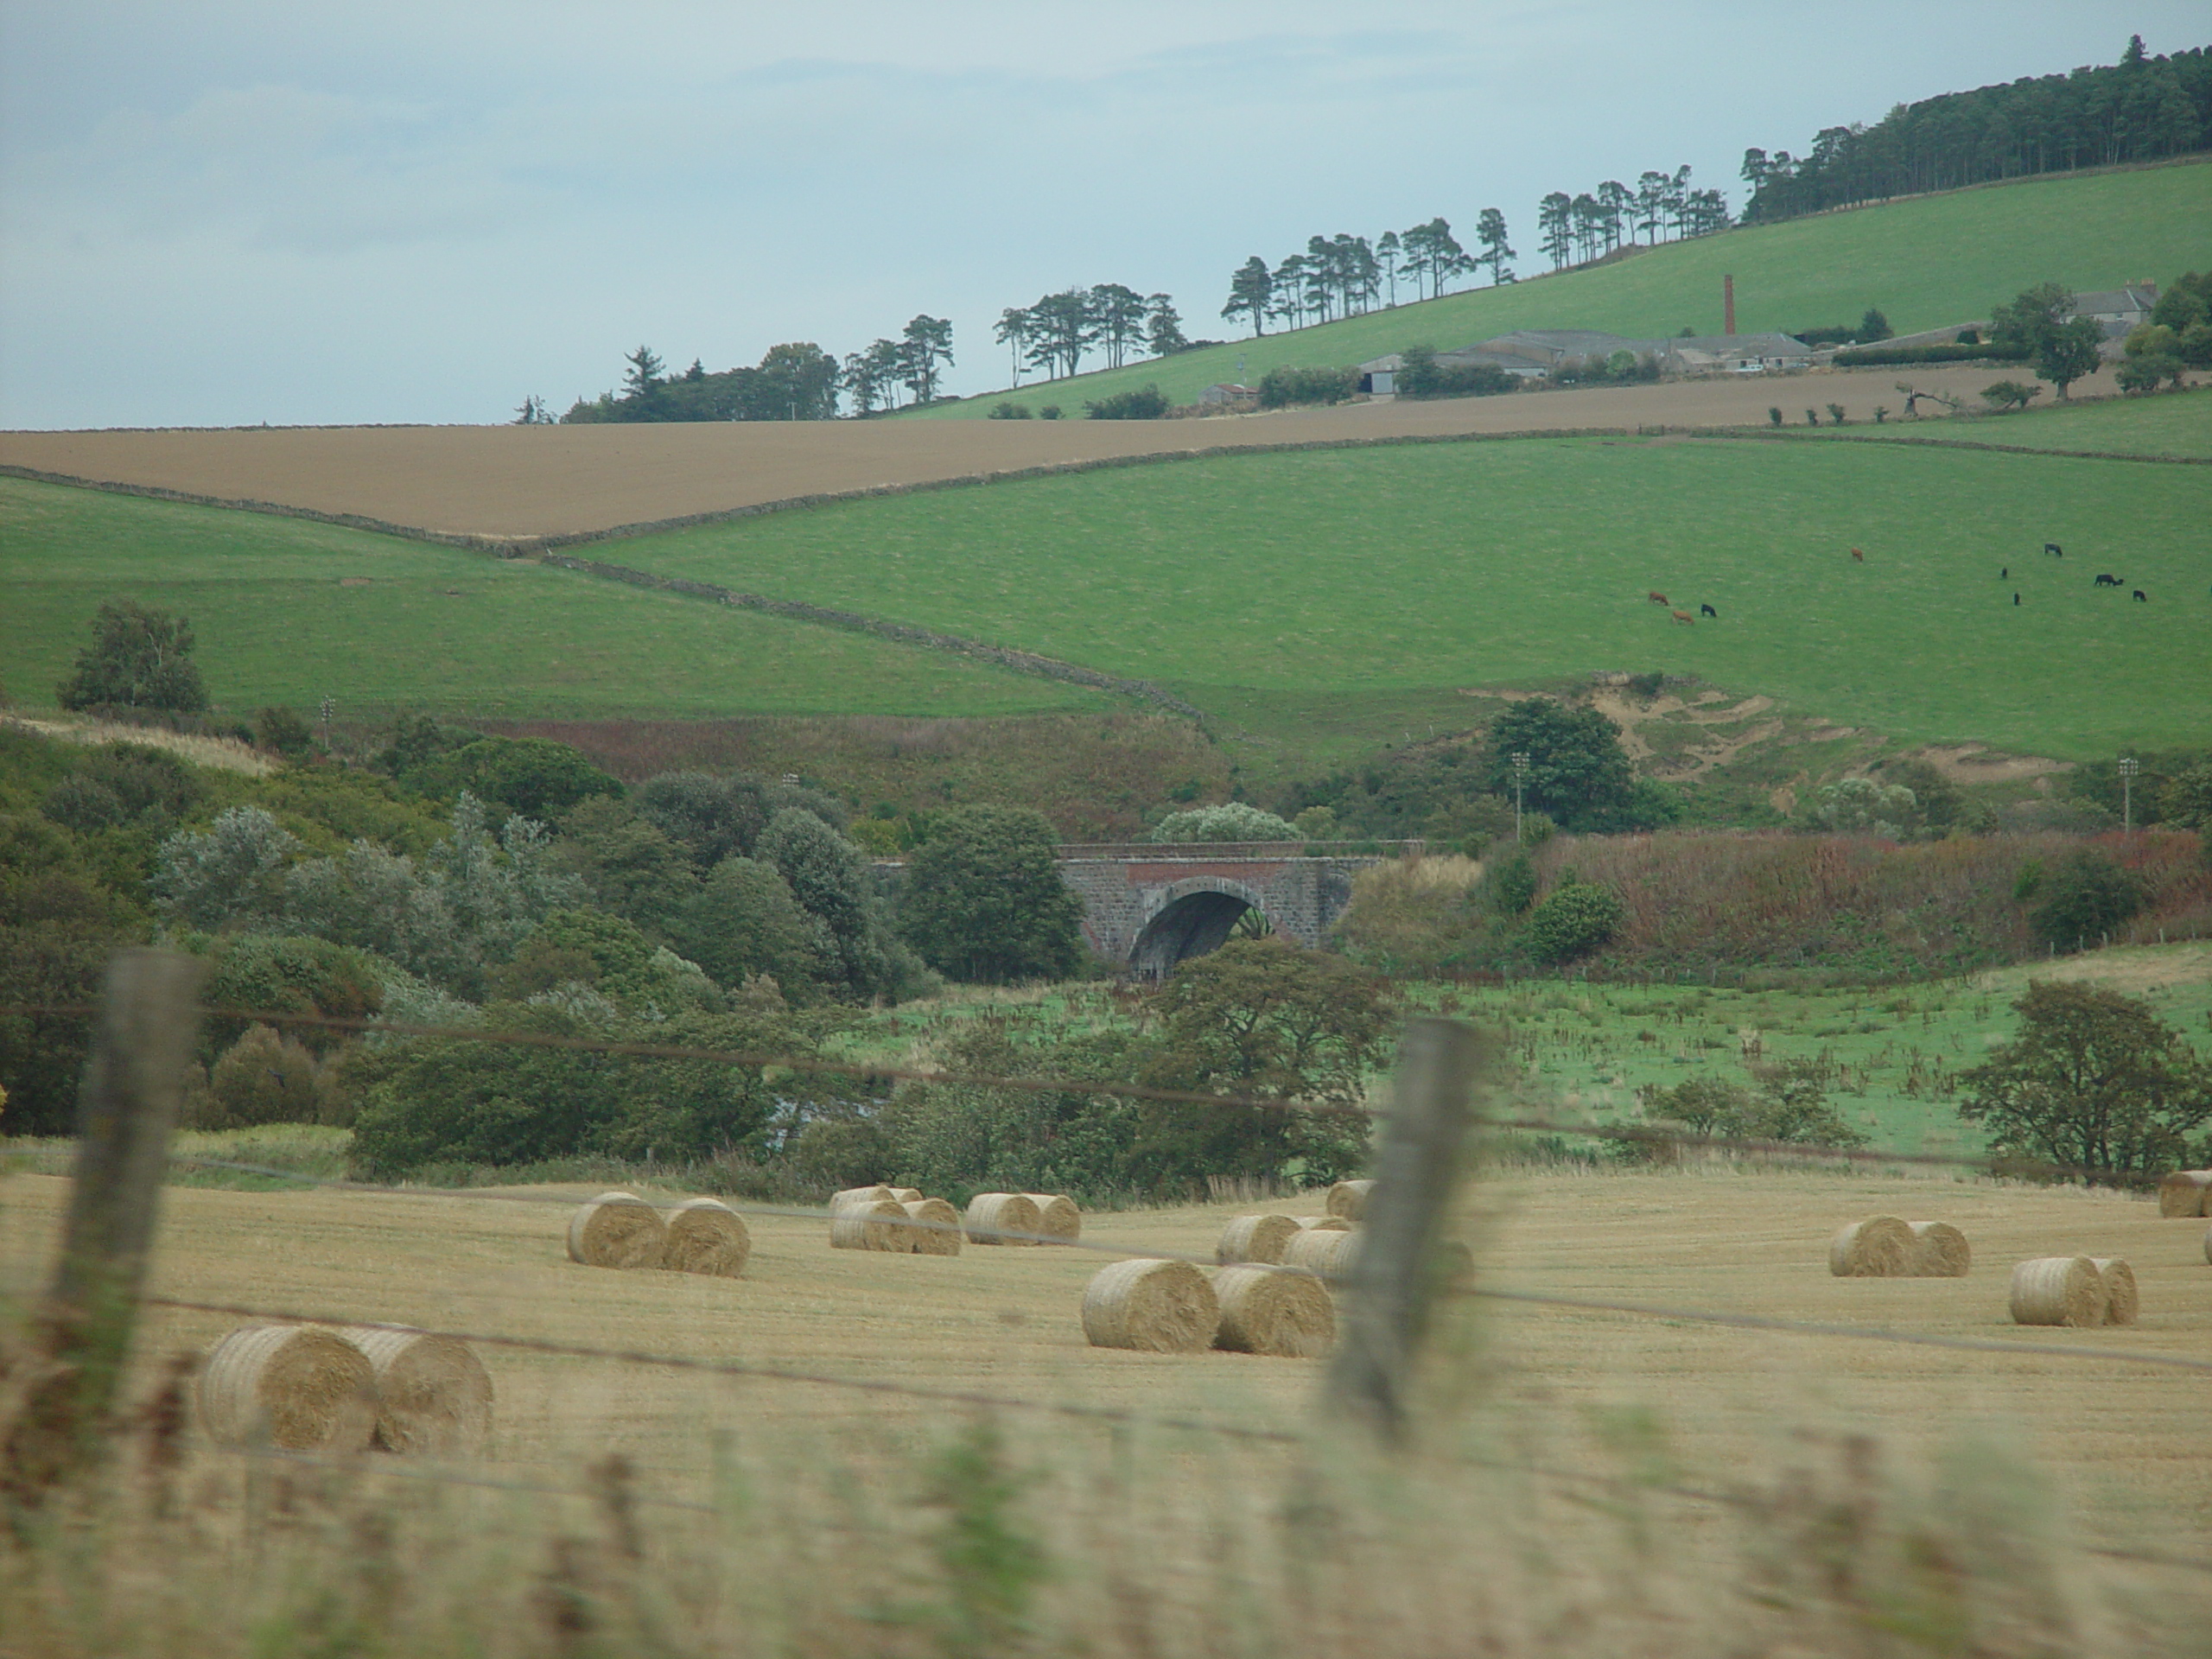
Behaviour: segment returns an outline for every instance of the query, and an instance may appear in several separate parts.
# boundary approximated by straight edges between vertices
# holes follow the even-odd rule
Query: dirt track
[[[0,434],[0,464],[84,480],[158,487],[197,495],[357,515],[438,532],[512,537],[581,533],[799,497],[1110,457],[1395,435],[1764,423],[1770,404],[1800,423],[1806,407],[1840,403],[1854,421],[1870,421],[1876,404],[1901,409],[1897,380],[1971,397],[1993,372],[1972,367],[1910,375],[1897,370],[1834,371],[1785,379],[1715,380],[1419,404],[1387,403],[1180,423],[907,421],[671,425],[181,429]]]

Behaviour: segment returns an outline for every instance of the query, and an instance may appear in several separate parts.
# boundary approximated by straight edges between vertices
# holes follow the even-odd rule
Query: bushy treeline
[[[2153,58],[2134,35],[2118,64],[2021,79],[1902,105],[1871,127],[1857,124],[1821,130],[1807,156],[1751,149],[1745,155],[1742,175],[1751,193],[1742,216],[1745,223],[1767,222],[1883,198],[2052,172],[2154,159],[2212,148],[2212,50],[2199,48]]]
[[[0,1002],[86,1002],[115,948],[161,937],[209,958],[218,1003],[232,1007],[425,1026],[521,1021],[628,1039],[688,1042],[800,1054],[865,1006],[932,988],[940,971],[985,982],[1067,976],[1081,969],[1080,905],[1057,878],[1050,823],[1027,810],[976,807],[942,813],[901,886],[887,881],[849,836],[846,804],[807,786],[745,774],[666,773],[629,790],[561,744],[500,738],[410,718],[368,766],[340,766],[326,757],[262,778],[200,769],[156,747],[69,747],[15,731],[0,733]],[[423,1102],[379,1056],[343,1033],[249,1031],[234,1023],[210,1027],[193,1112],[208,1128],[285,1119],[360,1120],[366,1145]],[[0,1015],[0,1081],[9,1090],[7,1131],[57,1133],[70,1125],[86,1029],[75,1017]],[[655,1103],[649,1077],[620,1111],[600,1110],[580,1147],[615,1154],[633,1141],[688,1155],[751,1133],[744,1112]],[[483,1134],[511,1118],[512,1160],[575,1138],[535,1116],[555,1108],[495,1090],[480,1101]]]
[[[620,391],[604,391],[594,400],[578,399],[560,419],[565,423],[827,420],[835,416],[842,373],[836,359],[810,341],[772,346],[757,365],[709,372],[696,359],[687,371],[671,376],[658,355],[642,344],[625,359],[629,365]],[[534,398],[524,404],[518,424],[536,424],[547,417]]]

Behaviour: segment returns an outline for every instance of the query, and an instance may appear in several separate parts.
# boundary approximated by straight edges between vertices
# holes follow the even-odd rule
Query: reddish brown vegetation
[[[2142,883],[2145,906],[2113,944],[2212,936],[2212,879],[2193,833],[2153,830],[2084,838],[2056,835],[1956,838],[1902,845],[1876,839],[1694,832],[1599,838],[1559,837],[1539,850],[1535,861],[1547,889],[1566,871],[1612,887],[1626,907],[1623,925],[1605,958],[1621,966],[1748,964],[1836,968],[1877,974],[1959,970],[2040,955],[2018,888],[2031,865],[2048,872],[2084,844],[2112,857]]]
[[[745,718],[695,721],[482,721],[483,728],[510,735],[543,737],[575,747],[601,766],[629,784],[675,769],[795,774],[853,800],[864,814],[884,802],[899,811],[982,802],[1033,804],[1069,840],[1116,840],[1140,835],[1144,809],[1170,798],[1221,799],[1227,794],[1227,762],[1195,727],[1170,717],[1130,715],[995,720],[830,719]]]

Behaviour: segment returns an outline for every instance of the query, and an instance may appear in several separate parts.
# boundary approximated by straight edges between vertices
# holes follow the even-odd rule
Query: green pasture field
[[[1839,435],[1833,427],[1820,428],[1821,436],[1870,437],[1902,441],[1985,443],[2059,451],[2212,459],[2212,385],[2176,393],[2105,399],[2076,404],[2048,404],[1999,416],[1983,416],[1879,425],[1855,424]]]
[[[1191,403],[1206,385],[1239,378],[1252,385],[1275,366],[1345,366],[1423,343],[1447,350],[1519,328],[1592,328],[1638,339],[1722,329],[1722,276],[1734,276],[1738,331],[1747,333],[1855,323],[1869,306],[1879,307],[1899,334],[1988,317],[1993,306],[2037,283],[2057,280],[2078,290],[2107,289],[2147,277],[2162,283],[2212,264],[2212,163],[2198,160],[2138,170],[2044,177],[1900,200],[1666,245],[1597,269],[1541,276],[1532,223],[1514,226],[1529,279],[1500,287],[1473,289],[1334,323],[1260,337],[933,407],[912,418],[979,418],[1005,396],[1081,416],[1084,403],[1155,383],[1177,404]],[[1230,273],[1224,269],[1216,294],[1180,296],[1188,333],[1211,335]],[[1272,262],[1292,250],[1262,251]]]
[[[1408,730],[1450,710],[1453,688],[1539,683],[1598,671],[1662,671],[1782,699],[1796,711],[1921,741],[1977,741],[2067,759],[2203,741],[2212,721],[2212,600],[2202,554],[2212,488],[2205,469],[1905,446],[1588,439],[1454,443],[1199,459],[829,507],[626,541],[626,563],[931,626],[1170,684],[1201,709],[1236,714],[1274,698],[1400,704]],[[1688,612],[1710,602],[1719,617],[1685,627],[1645,597],[1653,589]],[[2148,606],[2089,584],[2102,569],[2151,593]],[[2067,545],[2063,564],[2040,555],[2046,540]]]
[[[403,709],[491,716],[642,714],[689,718],[733,713],[999,715],[1103,709],[1103,696],[835,629],[736,611],[543,567],[311,522],[0,479],[0,682],[17,702],[46,703],[85,643],[99,602],[123,596],[188,615],[211,699],[235,714],[278,703],[312,709],[327,693],[346,717]]]

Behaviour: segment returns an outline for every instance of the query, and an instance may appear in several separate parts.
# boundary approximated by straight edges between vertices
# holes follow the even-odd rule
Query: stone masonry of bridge
[[[1277,933],[1309,947],[1317,945],[1351,902],[1352,876],[1360,869],[1421,848],[1419,842],[1362,843],[1357,850],[1331,851],[1325,843],[1065,844],[1058,850],[1062,877],[1084,901],[1084,933],[1093,950],[1109,962],[1124,964],[1139,977],[1161,978],[1182,960],[1220,947],[1247,909],[1259,910]]]

